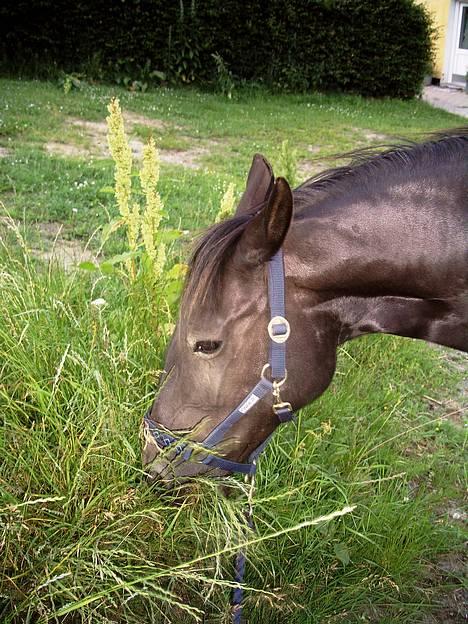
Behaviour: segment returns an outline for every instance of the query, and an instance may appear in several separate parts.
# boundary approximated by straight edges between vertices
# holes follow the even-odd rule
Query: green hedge
[[[0,7],[0,22],[5,30],[0,42],[2,72],[40,75],[51,70],[82,71],[94,78],[117,80],[125,76],[140,80],[160,79],[151,73],[155,70],[163,71],[168,81],[208,83],[216,80],[216,65],[211,54],[220,54],[230,72],[240,81],[257,81],[272,87],[299,90],[345,90],[376,96],[411,97],[418,91],[431,59],[432,24],[426,9],[412,0],[222,0],[165,0],[29,0],[10,1]]]

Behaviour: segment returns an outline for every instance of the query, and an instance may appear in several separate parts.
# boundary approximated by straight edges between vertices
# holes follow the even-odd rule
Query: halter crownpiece
[[[206,436],[203,442],[195,444],[199,448],[209,451],[207,455],[195,461],[226,471],[254,475],[256,468],[256,460],[269,441],[272,434],[253,451],[246,462],[236,462],[211,453],[220,442],[224,440],[230,429],[261,400],[270,393],[274,397],[273,411],[281,423],[293,420],[294,414],[290,403],[281,400],[280,389],[287,377],[286,360],[286,343],[290,335],[290,325],[285,316],[285,285],[283,255],[281,248],[268,263],[268,293],[271,319],[268,324],[268,332],[270,339],[269,361],[262,369],[259,381],[238,406]],[[143,423],[146,431],[150,433],[156,444],[161,450],[173,446],[174,458],[182,454],[183,461],[189,461],[193,450],[187,441],[181,441],[179,437],[164,429],[150,418],[152,407],[150,407],[144,417]],[[264,375],[270,370],[271,380]]]

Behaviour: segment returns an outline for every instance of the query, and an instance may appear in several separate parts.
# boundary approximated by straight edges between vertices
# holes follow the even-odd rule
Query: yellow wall
[[[447,30],[448,28],[449,12],[451,4],[451,0],[420,0],[430,11],[434,19],[434,24],[437,30],[438,36],[435,43],[435,52],[434,59],[433,76],[438,78],[442,77],[444,65]]]

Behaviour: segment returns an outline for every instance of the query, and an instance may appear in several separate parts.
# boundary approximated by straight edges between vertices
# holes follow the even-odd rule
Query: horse
[[[166,355],[161,389],[145,418],[142,458],[149,479],[170,488],[197,475],[223,476],[233,472],[253,473],[256,457],[280,423],[291,419],[295,412],[322,394],[331,382],[336,367],[337,347],[349,340],[371,333],[384,333],[420,339],[468,352],[468,126],[449,132],[430,135],[425,142],[393,145],[377,153],[355,152],[351,164],[331,169],[308,180],[293,191],[284,177],[275,178],[269,162],[259,153],[254,156],[243,194],[233,217],[209,228],[194,249],[180,307],[180,315]]]

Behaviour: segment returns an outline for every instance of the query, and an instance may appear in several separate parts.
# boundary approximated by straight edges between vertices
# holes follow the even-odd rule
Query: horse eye
[[[215,353],[219,349],[221,345],[221,341],[215,341],[205,340],[203,341],[198,341],[195,343],[194,352],[198,353],[211,354]]]

